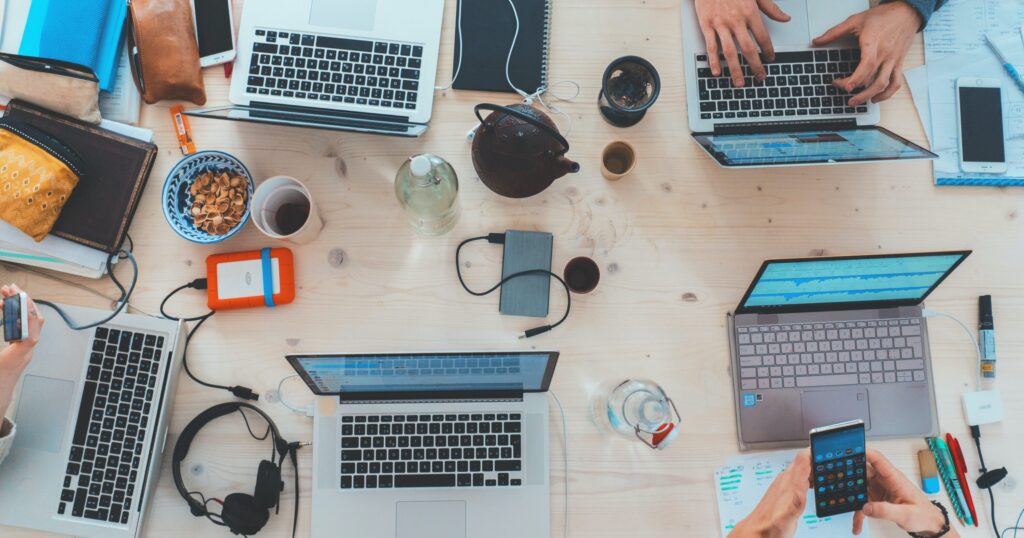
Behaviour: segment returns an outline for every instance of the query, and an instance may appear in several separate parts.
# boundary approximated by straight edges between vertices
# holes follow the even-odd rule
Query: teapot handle
[[[553,138],[564,148],[561,154],[565,154],[569,151],[570,147],[568,142],[559,132],[530,115],[509,107],[493,104],[483,103],[475,106],[474,111],[481,125],[485,123],[481,115],[480,110],[501,111],[533,125]]]

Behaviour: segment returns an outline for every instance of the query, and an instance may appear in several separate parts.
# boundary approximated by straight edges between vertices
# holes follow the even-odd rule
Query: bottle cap
[[[430,175],[433,166],[430,158],[425,155],[419,155],[411,158],[410,170],[413,175],[417,177],[426,177]]]

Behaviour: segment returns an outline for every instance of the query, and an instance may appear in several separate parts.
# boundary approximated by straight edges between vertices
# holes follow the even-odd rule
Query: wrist
[[[950,529],[950,522],[945,508],[939,503],[932,501],[925,507],[928,523],[922,529],[908,533],[915,538],[936,538],[946,536]]]
[[[916,7],[907,1],[905,0],[900,0],[888,4],[894,6],[893,9],[900,11],[906,18],[908,22],[908,26],[912,24],[915,33],[923,30],[927,22],[923,13]]]

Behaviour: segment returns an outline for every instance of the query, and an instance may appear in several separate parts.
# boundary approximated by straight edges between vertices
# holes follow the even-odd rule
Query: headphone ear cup
[[[277,505],[279,501],[280,493],[283,488],[283,484],[281,480],[280,469],[272,462],[268,460],[262,460],[259,465],[254,493],[255,500],[258,505],[268,509]]]
[[[265,507],[261,506],[253,496],[241,493],[234,493],[227,496],[224,500],[221,517],[224,523],[232,533],[249,536],[254,535],[264,527],[270,518],[269,510]]]

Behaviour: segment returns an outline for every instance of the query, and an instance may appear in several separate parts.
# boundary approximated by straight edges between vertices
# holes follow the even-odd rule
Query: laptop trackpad
[[[867,389],[840,389],[834,390],[804,391],[801,395],[801,402],[803,421],[803,429],[808,432],[812,429],[850,420],[859,419],[864,421],[866,429],[870,429],[870,421]]]
[[[75,383],[69,381],[29,375],[24,379],[20,394],[16,417],[18,430],[15,445],[21,449],[29,448],[54,453],[60,451],[75,388]]]
[[[396,538],[466,538],[466,503],[462,501],[447,501],[443,502],[397,502],[397,515]]]
[[[343,29],[359,31],[370,31],[374,30],[377,7],[377,0],[313,0],[310,12],[309,24],[320,27],[332,27],[338,29]]]

